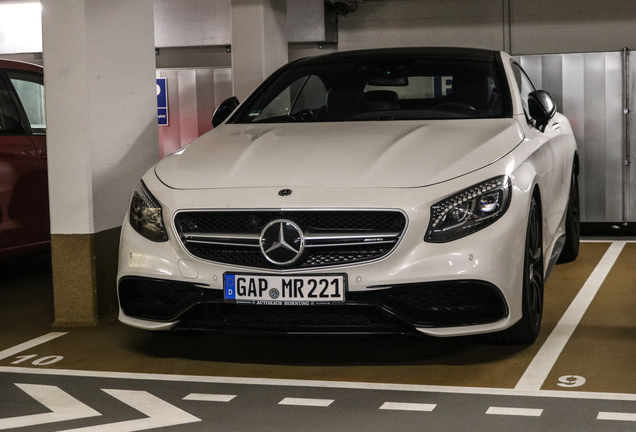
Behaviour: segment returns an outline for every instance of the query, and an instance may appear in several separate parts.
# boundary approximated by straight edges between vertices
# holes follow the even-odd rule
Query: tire
[[[541,212],[534,196],[530,206],[525,246],[524,260],[522,304],[522,318],[510,328],[495,334],[495,340],[500,343],[507,344],[526,344],[534,342],[540,333],[543,309],[544,286],[543,263],[543,252],[541,228]]]
[[[566,263],[574,261],[577,257],[579,252],[580,232],[580,211],[579,200],[578,177],[574,168],[573,167],[572,177],[567,210],[565,227],[566,235],[565,243],[557,262],[560,263]]]

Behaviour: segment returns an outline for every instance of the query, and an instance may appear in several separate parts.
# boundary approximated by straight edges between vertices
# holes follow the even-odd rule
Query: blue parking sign
[[[167,83],[167,78],[157,78],[156,81],[157,96],[158,116],[158,126],[168,126],[168,106]]]

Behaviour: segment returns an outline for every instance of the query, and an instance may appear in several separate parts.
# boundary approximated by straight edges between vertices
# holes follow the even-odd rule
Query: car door
[[[31,118],[25,109],[36,100],[21,102],[20,96],[24,97],[29,93],[21,83],[42,87],[42,99],[43,95],[42,75],[18,71],[6,70],[0,72],[0,249],[42,242],[48,240],[48,196],[45,137],[36,127],[31,127]],[[33,116],[33,125],[38,127],[37,118]],[[43,123],[40,131],[44,130]]]
[[[7,71],[7,75],[18,99],[24,120],[27,124],[26,128],[28,137],[36,148],[38,167],[37,173],[34,173],[34,188],[32,192],[35,200],[39,203],[39,223],[41,227],[41,241],[50,239],[49,203],[48,198],[47,151],[46,144],[46,122],[43,78],[42,74],[27,72]]]
[[[540,185],[542,189],[542,209],[544,216],[544,238],[549,239],[553,238],[563,217],[568,201],[568,186],[570,174],[565,172],[569,162],[566,160],[567,146],[562,142],[565,138],[561,133],[559,121],[565,117],[558,113],[553,117],[543,131],[537,129],[529,115],[528,102],[528,94],[536,89],[528,76],[518,63],[513,62],[512,66],[519,86],[520,94],[526,115],[527,123],[526,138],[540,142],[540,147],[533,157],[533,162],[540,178]]]

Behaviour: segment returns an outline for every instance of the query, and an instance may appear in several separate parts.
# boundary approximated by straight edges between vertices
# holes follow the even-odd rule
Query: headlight
[[[509,178],[505,176],[499,176],[476,185],[435,204],[431,208],[431,220],[424,240],[433,243],[440,243],[447,242],[461,238],[483,229],[498,220],[508,209],[511,199],[511,187]]]
[[[130,209],[130,224],[139,234],[150,240],[157,242],[163,242],[168,240],[167,232],[163,223],[162,210],[161,206],[147,189],[141,180],[138,185],[134,188]]]

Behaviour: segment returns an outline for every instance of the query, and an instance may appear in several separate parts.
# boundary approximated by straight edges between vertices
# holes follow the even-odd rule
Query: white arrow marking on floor
[[[100,416],[101,414],[71,396],[59,388],[54,386],[29,384],[14,384],[53,412],[3,419],[0,419],[0,430],[72,420],[96,416]]]
[[[148,418],[126,421],[67,430],[62,432],[132,432],[197,422],[202,420],[176,407],[145,391],[121,390],[117,390],[103,389],[103,391],[124,403],[148,416]]]

